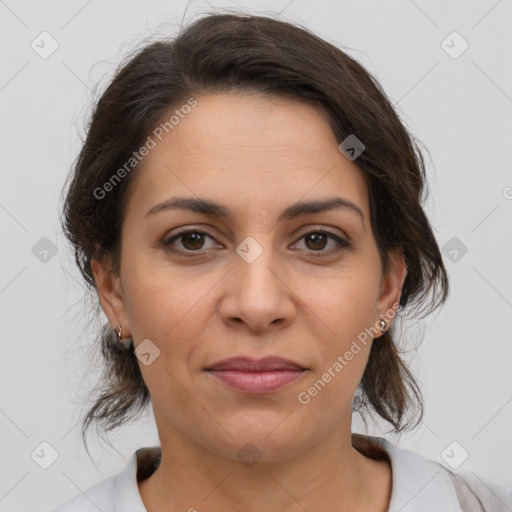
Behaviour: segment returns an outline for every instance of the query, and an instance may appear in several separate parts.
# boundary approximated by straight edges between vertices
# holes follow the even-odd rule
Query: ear
[[[93,273],[100,302],[103,310],[115,332],[119,323],[122,328],[122,334],[123,338],[130,336],[130,329],[127,317],[124,299],[122,294],[120,277],[114,271],[110,261],[103,261],[93,258],[91,261],[91,268]]]
[[[401,249],[396,249],[389,252],[390,260],[390,268],[386,276],[382,276],[378,304],[378,311],[379,317],[376,319],[384,318],[388,325],[388,330],[391,325],[395,316],[400,300],[402,289],[407,273],[407,269],[403,253]]]

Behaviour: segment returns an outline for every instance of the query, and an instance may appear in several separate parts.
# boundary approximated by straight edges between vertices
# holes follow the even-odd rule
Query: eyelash
[[[351,247],[349,242],[329,231],[324,229],[314,229],[302,234],[298,240],[300,240],[312,234],[322,234],[327,236],[338,243],[338,247],[328,251],[320,250],[316,251],[312,250],[309,251],[313,257],[320,257],[331,256]],[[177,249],[171,245],[174,241],[188,234],[202,234],[213,239],[213,237],[207,233],[198,229],[186,229],[175,234],[170,238],[166,239],[162,239],[161,243],[165,250],[171,251],[180,255],[187,257],[194,257],[203,255],[205,251],[197,250],[197,251]]]

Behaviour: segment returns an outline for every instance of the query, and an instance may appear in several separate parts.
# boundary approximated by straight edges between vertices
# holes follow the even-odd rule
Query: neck
[[[246,512],[255,512],[263,509],[267,512],[289,512],[328,509],[359,511],[386,511],[391,497],[391,474],[389,462],[365,436],[351,435],[350,431],[341,430],[332,433],[327,439],[285,460],[275,460],[271,462],[231,459],[213,452],[172,431],[161,437],[161,462],[157,470],[148,478],[139,483],[140,494],[148,512],[158,512],[164,510],[238,510]]]

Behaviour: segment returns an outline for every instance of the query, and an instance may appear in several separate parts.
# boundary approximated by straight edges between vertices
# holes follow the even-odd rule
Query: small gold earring
[[[131,336],[129,336],[123,340],[122,335],[122,328],[119,322],[116,333],[119,342],[121,342],[124,347],[128,349],[132,347],[133,345],[133,340]]]

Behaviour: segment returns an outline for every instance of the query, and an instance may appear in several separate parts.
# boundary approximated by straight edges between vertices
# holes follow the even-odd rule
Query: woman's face
[[[379,255],[370,224],[368,191],[361,170],[340,151],[337,141],[324,117],[315,109],[302,103],[234,93],[197,97],[198,105],[158,142],[140,164],[123,221],[120,276],[115,276],[95,261],[94,268],[102,304],[113,326],[121,322],[124,336],[131,335],[139,354],[139,365],[150,392],[162,446],[178,439],[233,459],[252,449],[267,460],[283,460],[323,441],[335,430],[350,433],[352,400],[367,362],[372,340],[367,331],[379,338],[378,320],[384,316],[389,326],[393,304],[398,302],[406,268],[402,257],[393,257],[393,273],[382,277]],[[210,371],[216,363],[235,356],[258,360],[268,355],[293,361],[304,370],[282,369],[257,374],[244,371]],[[204,207],[170,207],[169,200],[189,198],[189,206],[205,201]],[[336,200],[339,206],[321,208],[315,203]]]

